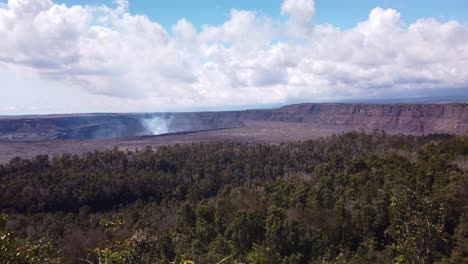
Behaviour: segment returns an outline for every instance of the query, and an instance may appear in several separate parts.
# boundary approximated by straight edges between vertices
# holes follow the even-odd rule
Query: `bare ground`
[[[99,140],[58,140],[27,142],[0,142],[0,163],[4,163],[10,161],[13,157],[31,158],[40,154],[47,154],[51,156],[58,155],[63,153],[80,154],[91,151],[110,149],[117,147],[121,149],[141,149],[148,146],[155,147],[166,145],[191,143],[196,142],[229,141],[249,142],[258,143],[279,143],[293,141],[300,141],[314,139],[321,137],[344,132],[339,130],[316,129],[312,124],[283,122],[247,121],[245,127],[239,128],[217,130],[155,136]]]

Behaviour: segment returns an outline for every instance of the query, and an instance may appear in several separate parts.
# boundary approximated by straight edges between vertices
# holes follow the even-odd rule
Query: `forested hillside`
[[[414,136],[388,135],[383,132],[368,134],[353,132],[312,141],[278,144],[254,144],[229,142],[185,144],[133,151],[112,150],[88,153],[82,156],[64,154],[56,157],[38,156],[30,161],[16,158],[0,167],[0,209],[3,214],[0,220],[0,262],[5,263],[166,263],[190,260],[196,263],[457,263],[468,263],[468,137],[443,135]]]

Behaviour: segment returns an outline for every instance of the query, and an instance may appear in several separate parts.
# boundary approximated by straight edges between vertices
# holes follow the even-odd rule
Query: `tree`
[[[391,203],[389,207],[391,215],[391,225],[387,231],[387,235],[396,242],[391,247],[400,254],[399,259],[414,263],[432,263],[441,256],[437,249],[444,248],[447,243],[444,227],[443,217],[445,209],[427,197],[422,197],[414,192],[402,186],[391,199]]]

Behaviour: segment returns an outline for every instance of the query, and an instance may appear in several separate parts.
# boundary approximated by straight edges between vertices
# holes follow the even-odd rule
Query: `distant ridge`
[[[265,109],[234,111],[191,112],[173,113],[138,113],[120,114],[116,113],[100,114],[75,114],[32,116],[22,116],[0,117],[0,141],[35,141],[65,139],[74,139],[85,140],[89,139],[126,138],[152,134],[141,120],[157,117],[168,121],[167,133],[190,131],[196,131],[242,127],[246,121],[269,122],[285,122],[304,123],[313,128],[341,131],[346,130],[371,130],[378,129],[396,133],[428,134],[433,133],[468,134],[468,103],[399,104],[325,103],[321,104],[313,103],[300,103],[272,109]]]

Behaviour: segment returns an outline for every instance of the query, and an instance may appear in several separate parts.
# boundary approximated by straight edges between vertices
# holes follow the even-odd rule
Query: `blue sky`
[[[442,100],[466,100],[468,96],[468,0],[423,1],[419,0],[216,0],[173,0],[169,1],[115,0],[90,1],[78,0],[12,0],[8,1],[0,0],[0,79],[1,84],[0,114],[29,114],[95,112],[142,112],[240,109],[303,102],[413,102],[419,102],[421,98],[436,97]]]
[[[455,20],[462,22],[466,22],[468,18],[468,1],[462,0],[315,0],[316,11],[315,22],[320,24],[329,23],[344,29],[353,27],[359,22],[367,19],[370,11],[377,6],[395,9],[400,12],[404,21],[411,24],[420,18],[432,17],[442,21]],[[219,25],[225,21],[231,9],[252,10],[259,14],[278,19],[282,19],[280,12],[282,0],[164,0],[129,0],[129,6],[131,14],[144,14],[150,17],[152,21],[157,21],[167,29],[176,23],[179,19],[184,17],[198,27],[204,24]],[[90,4],[91,1],[79,0],[58,0],[57,3],[64,3],[68,5],[82,4]],[[103,3],[107,5],[113,5],[113,1],[92,1],[94,3]]]

